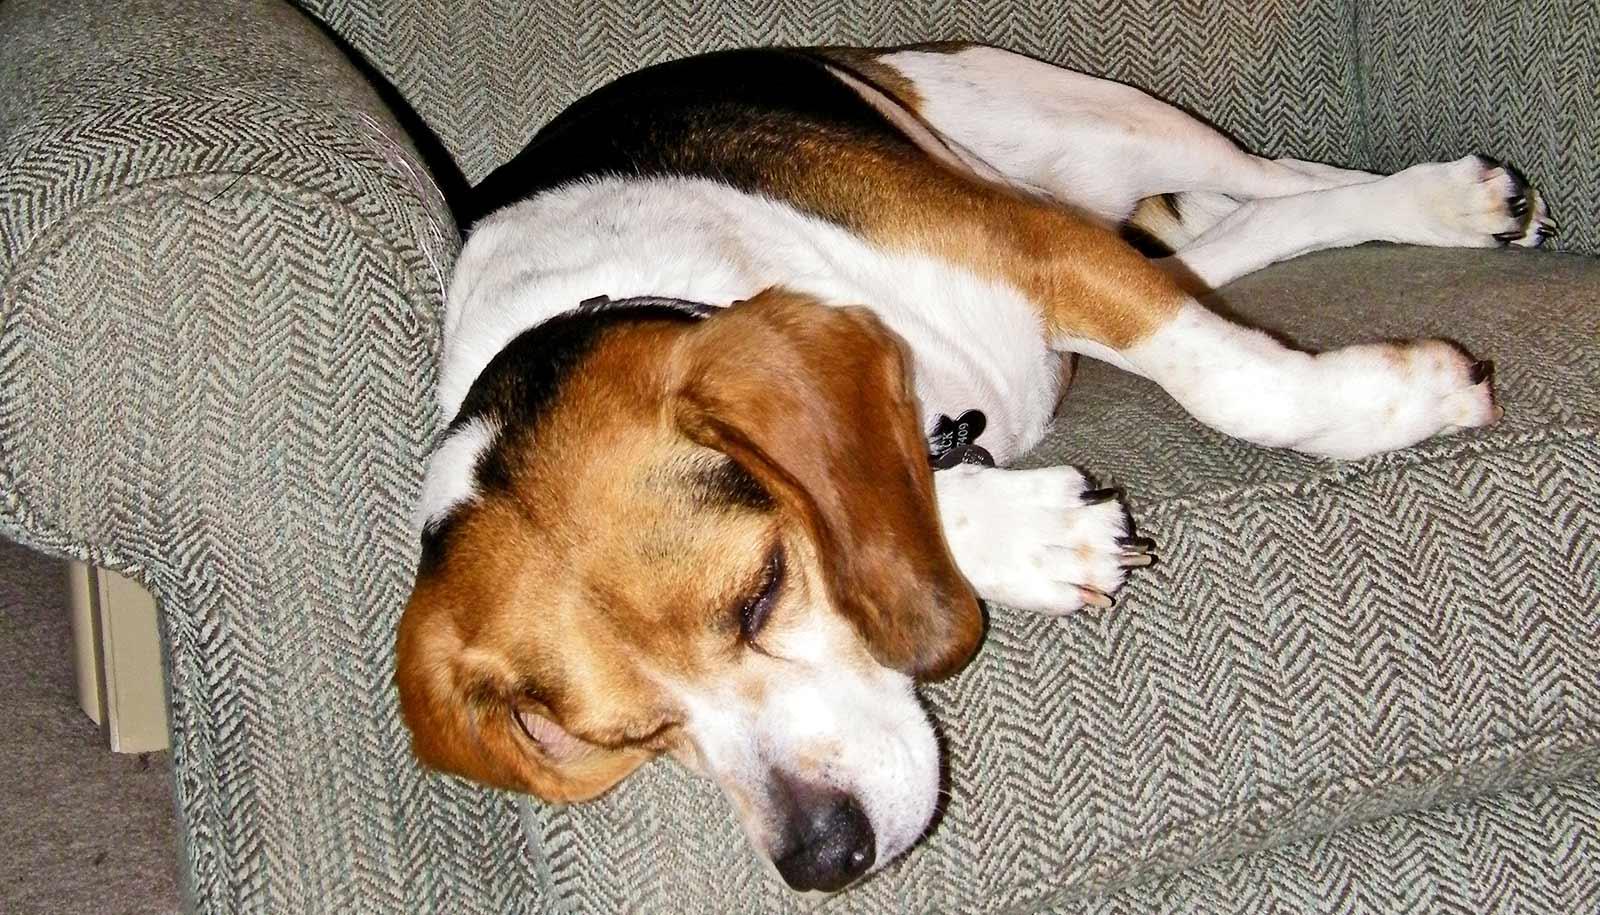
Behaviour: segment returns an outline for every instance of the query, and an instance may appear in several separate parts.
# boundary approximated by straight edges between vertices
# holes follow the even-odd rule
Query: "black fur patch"
[[[784,189],[795,177],[795,149],[819,142],[866,145],[902,154],[923,155],[902,132],[827,69],[822,59],[802,50],[751,49],[718,52],[660,64],[619,78],[573,104],[540,130],[525,149],[475,187],[469,218],[474,219],[544,191],[582,179],[607,176],[708,178],[743,190],[790,200]],[[839,222],[840,214],[816,214]]]
[[[450,537],[459,519],[459,509],[440,519],[426,523],[421,534],[421,548],[418,569],[418,576],[426,576],[437,570],[442,563]]]
[[[1173,255],[1175,251],[1163,241],[1143,228],[1133,223],[1125,223],[1119,228],[1120,236],[1142,254],[1149,258],[1161,258]]]
[[[1179,196],[1175,193],[1163,193],[1158,198],[1162,204],[1168,211],[1175,220],[1181,223],[1183,216],[1180,209],[1179,202]]]
[[[700,317],[690,310],[661,302],[637,303],[604,301],[575,308],[522,333],[496,354],[473,383],[449,429],[452,433],[474,418],[486,418],[503,431],[480,458],[476,468],[477,483],[485,489],[505,489],[511,484],[510,447],[523,435],[531,433],[569,375],[580,366],[605,331],[624,324],[646,321],[693,322]]]
[[[703,503],[711,505],[727,506],[765,511],[773,509],[775,503],[765,487],[733,459],[722,458],[713,463],[696,468],[691,477],[696,498]]]

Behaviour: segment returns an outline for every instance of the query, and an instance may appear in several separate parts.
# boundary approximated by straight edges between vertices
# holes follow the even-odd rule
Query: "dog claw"
[[[1083,505],[1096,505],[1111,501],[1120,495],[1120,490],[1113,488],[1102,488],[1084,492],[1080,497]]]
[[[1502,245],[1508,245],[1526,234],[1522,231],[1513,231],[1494,233],[1493,237]]]
[[[1080,595],[1085,605],[1103,609],[1111,608],[1114,604],[1114,598],[1096,589],[1084,586],[1079,586]]]
[[[1149,538],[1134,536],[1123,536],[1116,538],[1116,543],[1126,551],[1148,552],[1156,548],[1156,542]]]
[[[1157,557],[1153,554],[1141,552],[1124,552],[1119,554],[1119,564],[1124,568],[1134,568],[1152,566],[1156,561]]]

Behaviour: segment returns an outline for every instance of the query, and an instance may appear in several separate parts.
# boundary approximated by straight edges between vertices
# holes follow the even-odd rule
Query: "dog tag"
[[[930,465],[936,470],[946,469],[963,464],[970,464],[993,467],[995,462],[987,450],[976,444],[976,440],[986,427],[986,417],[980,410],[970,409],[953,419],[947,415],[941,414],[932,431],[928,436]]]

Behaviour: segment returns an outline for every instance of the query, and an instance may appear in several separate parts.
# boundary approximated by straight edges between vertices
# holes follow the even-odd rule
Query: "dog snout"
[[[785,881],[794,889],[833,892],[844,888],[871,868],[876,858],[876,838],[870,821],[855,797],[838,790],[810,785],[779,777],[780,792],[786,796],[782,846],[774,851],[773,860]]]

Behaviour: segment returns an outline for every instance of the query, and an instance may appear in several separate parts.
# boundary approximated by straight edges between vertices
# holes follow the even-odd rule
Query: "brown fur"
[[[912,80],[880,59],[893,51],[889,50],[838,46],[818,48],[816,52],[831,62],[855,75],[872,86],[889,95],[892,99],[912,112],[917,112],[923,102]]]
[[[864,184],[832,179],[830,170],[818,169],[811,193],[835,199],[864,233],[889,247],[920,252],[1016,287],[1038,305],[1047,335],[1056,343],[1067,337],[1082,337],[1119,349],[1132,346],[1167,322],[1188,297],[1168,276],[1112,232],[1062,208],[959,176],[929,163],[912,168],[853,150],[840,152],[839,170],[846,175],[872,174]]]
[[[1169,275],[1151,263],[1117,234],[1056,202],[1038,199],[951,166],[949,152],[921,147],[915,142],[875,142],[857,138],[842,143],[830,132],[800,129],[776,119],[763,125],[761,143],[747,135],[708,134],[698,138],[703,148],[722,149],[764,173],[762,191],[840,224],[888,248],[921,253],[1018,288],[1038,306],[1046,332],[1055,344],[1068,337],[1086,338],[1116,349],[1131,347],[1167,322],[1189,296]],[[860,70],[866,60],[874,65],[864,76],[899,100],[892,67],[876,60],[883,52],[827,50]],[[903,105],[914,115],[914,92]]]
[[[686,353],[679,422],[692,440],[732,456],[805,522],[811,541],[827,556],[832,599],[856,624],[881,663],[927,679],[949,675],[969,658],[982,631],[975,597],[948,555],[933,499],[932,479],[909,388],[905,353],[885,328],[866,311],[825,308],[803,297],[772,291],[707,323],[708,341]]]
[[[397,641],[397,685],[418,758],[437,768],[559,802],[598,795],[659,751],[685,752],[668,683],[742,683],[747,691],[763,688],[739,671],[750,648],[740,644],[737,608],[777,543],[784,543],[794,582],[773,617],[838,612],[855,625],[862,656],[928,678],[950,673],[972,656],[982,632],[980,607],[948,554],[934,510],[931,480],[897,342],[871,316],[772,291],[696,325],[651,323],[610,330],[563,389],[536,431],[509,458],[510,489],[488,492],[459,512],[448,555],[419,578]],[[732,457],[773,499],[750,498],[715,467]],[[516,723],[516,712],[539,716],[566,738],[543,745]]]

